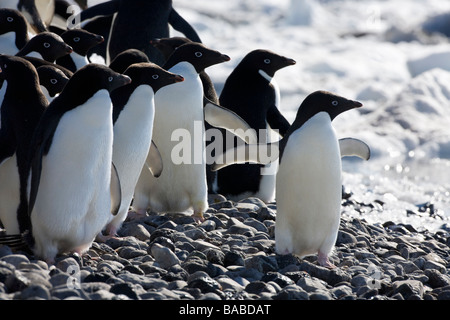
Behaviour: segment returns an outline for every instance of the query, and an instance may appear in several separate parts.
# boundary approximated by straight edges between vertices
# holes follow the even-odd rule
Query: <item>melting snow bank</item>
[[[372,149],[373,157],[369,162],[356,166],[359,174],[345,176],[346,182],[352,186],[360,197],[377,198],[387,204],[384,211],[372,216],[369,220],[378,221],[388,218],[405,222],[409,221],[418,227],[426,225],[432,229],[439,228],[443,223],[442,218],[447,220],[450,206],[450,72],[440,69],[430,69],[411,79],[399,93],[383,107],[363,116],[358,126],[364,130],[358,130],[358,137],[368,142]],[[435,210],[428,215],[413,215],[423,203],[435,204]],[[348,163],[343,166],[350,174],[353,170],[354,164]]]

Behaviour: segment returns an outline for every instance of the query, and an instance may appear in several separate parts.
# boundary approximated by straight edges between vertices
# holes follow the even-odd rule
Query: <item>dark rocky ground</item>
[[[95,243],[85,256],[61,255],[52,267],[24,252],[13,252],[8,246],[0,246],[0,300],[42,299],[63,300],[204,300],[443,300],[450,299],[450,234],[445,227],[437,232],[419,231],[408,225],[386,222],[372,225],[365,222],[363,212],[382,209],[383,203],[362,204],[354,200],[350,194],[343,201],[344,208],[361,212],[360,219],[343,215],[334,254],[330,259],[338,268],[328,269],[318,266],[314,256],[301,259],[291,255],[281,256],[274,253],[275,204],[267,205],[253,197],[237,202],[211,196],[209,209],[202,224],[196,224],[192,218],[183,214],[164,215],[150,214],[142,220],[125,222],[120,232],[121,239],[109,239],[106,243]]]

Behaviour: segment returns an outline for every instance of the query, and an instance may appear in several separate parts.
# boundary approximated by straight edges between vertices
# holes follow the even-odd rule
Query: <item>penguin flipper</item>
[[[111,15],[118,11],[120,6],[120,1],[118,0],[112,0],[110,1],[104,2],[93,6],[86,9],[82,11],[79,15],[80,21],[85,21],[85,20],[93,18],[97,16],[106,16]]]
[[[44,32],[48,31],[48,30],[43,21],[40,15],[36,6],[35,1],[22,1],[24,2],[19,2],[19,10],[20,10],[22,14],[27,13],[24,17],[30,16],[27,20],[35,31],[38,33]]]
[[[211,166],[211,171],[216,171],[228,166],[235,164],[253,163],[265,165],[275,161],[279,158],[279,142],[264,144],[242,144],[236,147],[227,149],[225,152],[219,152],[214,158],[214,162]]]
[[[276,129],[282,138],[286,133],[289,128],[290,128],[290,124],[285,117],[284,117],[276,106],[277,105],[272,105],[267,112],[267,121],[272,129]]]
[[[156,145],[152,139],[152,141],[146,161],[146,165],[147,167],[150,171],[152,175],[156,178],[160,176],[163,169],[163,164],[161,155]]]
[[[370,147],[364,142],[358,139],[352,138],[341,138],[343,139],[339,139],[339,142],[341,157],[352,156],[356,156],[364,160],[369,160],[371,155]]]
[[[172,8],[172,9],[169,16],[169,22],[172,27],[176,30],[182,33],[189,39],[192,41],[196,42],[201,43],[201,40],[197,33],[191,25]]]
[[[112,161],[111,166],[111,180],[110,184],[111,202],[111,214],[115,216],[118,212],[121,205],[121,201],[122,197],[120,180],[116,167]]]
[[[258,140],[255,130],[251,128],[249,124],[239,116],[239,115],[232,111],[211,101],[204,96],[204,117],[207,122],[214,127],[226,129],[243,140],[247,143],[252,144],[256,144]]]
[[[30,144],[30,157],[29,176],[31,173],[30,187],[28,199],[28,216],[31,216],[36,199],[39,187],[41,175],[43,157],[48,153],[55,129],[59,122],[59,116],[55,117],[51,115],[46,118],[44,114],[35,130],[34,135]]]

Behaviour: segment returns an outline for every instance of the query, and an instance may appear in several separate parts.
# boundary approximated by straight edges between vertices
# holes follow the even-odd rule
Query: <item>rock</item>
[[[151,253],[153,257],[154,257],[156,261],[161,267],[161,268],[166,269],[176,264],[180,264],[180,262],[178,258],[173,251],[168,248],[163,246],[158,243],[154,243],[151,248]]]
[[[317,278],[311,277],[302,277],[297,283],[297,285],[307,292],[309,293],[312,292],[319,290],[327,290],[326,284],[324,282]]]
[[[51,296],[49,289],[46,286],[34,284],[25,288],[20,294],[20,299],[25,300],[31,299],[36,300],[34,299],[43,300],[49,300]]]
[[[248,293],[259,294],[265,292],[269,293],[274,294],[276,293],[275,289],[270,285],[266,283],[263,281],[253,281],[246,286],[245,289]]]
[[[245,267],[254,269],[262,273],[266,273],[271,271],[275,271],[278,269],[278,265],[275,257],[271,257],[259,255],[257,255],[252,257],[245,260]]]
[[[144,225],[138,222],[127,222],[129,223],[124,223],[120,229],[119,230],[118,234],[123,237],[128,237],[130,236],[142,241],[146,241],[149,240],[150,236],[150,232],[144,227]]]
[[[133,300],[138,300],[139,298],[139,294],[145,293],[145,291],[141,286],[124,282],[125,283],[119,283],[114,285],[110,288],[110,292],[115,294],[116,295],[124,295]]]
[[[12,265],[17,268],[18,268],[21,263],[30,263],[30,261],[25,255],[19,254],[10,254],[12,255],[7,255],[0,258],[0,261],[3,261],[8,263]]]
[[[401,296],[405,299],[407,299],[413,295],[417,296],[422,297],[424,292],[424,288],[422,282],[415,280],[404,280],[402,281],[395,281],[392,286],[392,296],[395,296],[397,294],[401,294]]]
[[[295,285],[287,285],[286,287],[282,288],[282,290],[275,295],[273,297],[274,300],[309,300],[309,294],[299,286]]]
[[[295,282],[288,277],[277,272],[269,272],[265,274],[261,280],[265,282],[267,282],[272,281],[276,283],[282,288],[288,285],[295,284]]]
[[[219,283],[215,280],[210,277],[206,272],[201,271],[197,271],[189,276],[188,281],[188,287],[191,288],[198,288],[203,293],[216,292],[216,291],[221,289],[221,287]]]
[[[450,286],[450,278],[447,274],[443,274],[439,271],[435,269],[428,269],[424,272],[427,277],[428,277],[428,281],[427,284],[432,288],[438,288],[443,287]]]

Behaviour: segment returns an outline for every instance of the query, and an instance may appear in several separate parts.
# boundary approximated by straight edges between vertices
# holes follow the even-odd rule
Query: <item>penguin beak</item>
[[[357,101],[350,101],[352,102],[354,106],[353,108],[359,108],[363,107],[363,104]]]
[[[296,61],[294,59],[286,58],[286,61],[285,62],[287,66],[295,65],[296,63]]]
[[[99,43],[99,44],[104,42],[104,37],[100,35],[97,35],[95,39],[96,39],[97,43]]]
[[[175,82],[182,82],[184,81],[184,77],[180,75],[175,75],[173,78]]]
[[[69,54],[73,52],[73,48],[72,47],[67,45],[65,49],[68,55]]]
[[[231,59],[228,55],[222,54],[221,57],[224,62],[230,61]]]

